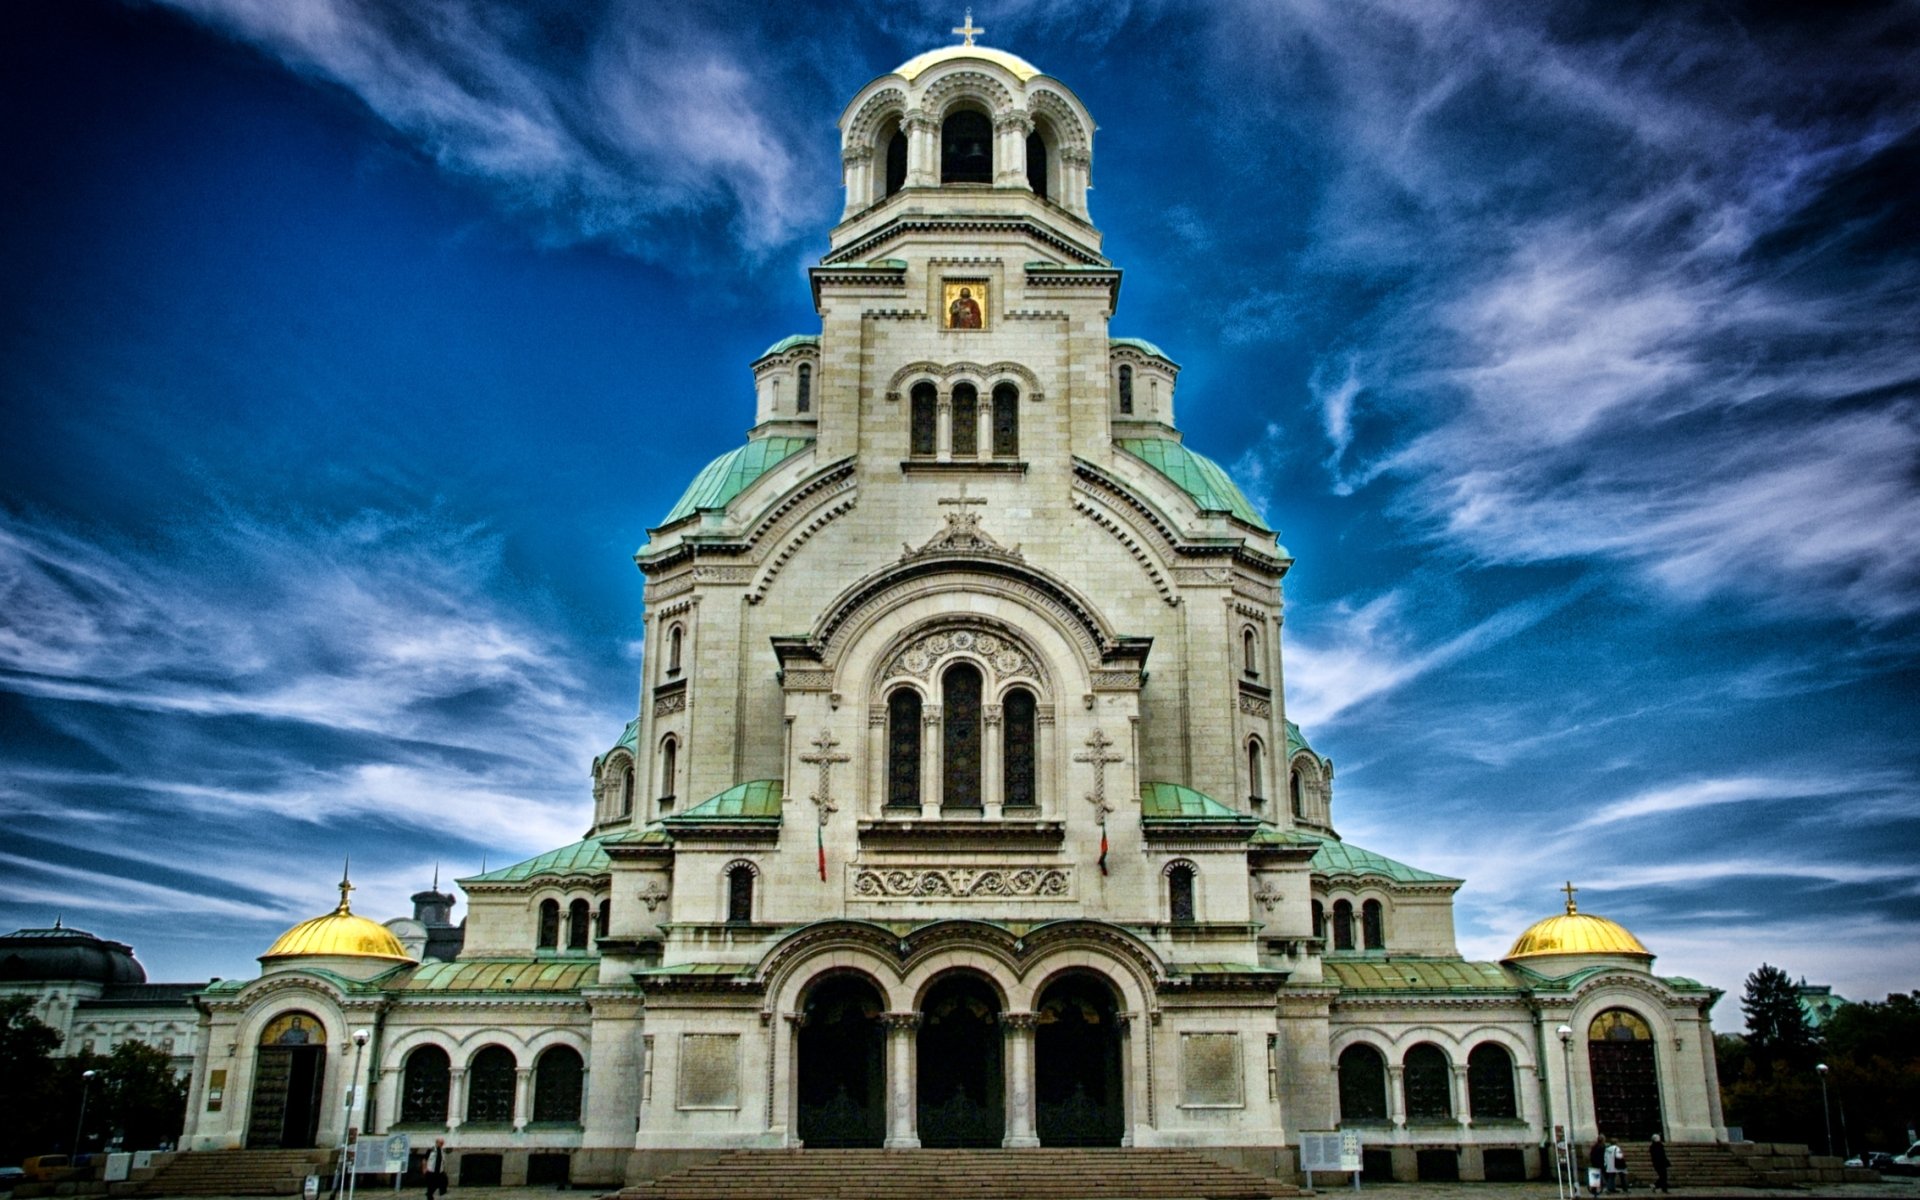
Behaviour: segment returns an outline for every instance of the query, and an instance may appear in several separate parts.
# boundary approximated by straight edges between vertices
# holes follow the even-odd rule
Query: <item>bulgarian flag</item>
[[[1108,875],[1108,867],[1107,863],[1109,850],[1109,846],[1106,823],[1103,818],[1100,824],[1100,849],[1098,863],[1102,876]]]
[[[827,880],[827,866],[824,845],[824,822],[816,825],[817,845],[817,861],[819,878],[823,882]]]

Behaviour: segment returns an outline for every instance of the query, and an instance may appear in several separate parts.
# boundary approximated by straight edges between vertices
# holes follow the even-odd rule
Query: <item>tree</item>
[[[1747,1025],[1747,1040],[1749,1052],[1764,1071],[1770,1074],[1776,1062],[1791,1066],[1805,1066],[1811,1055],[1814,1039],[1801,1006],[1798,989],[1783,970],[1764,963],[1747,978],[1742,1003]]]
[[[0,1162],[17,1162],[21,1156],[53,1149],[42,1142],[47,1135],[48,1113],[54,1102],[54,1052],[62,1042],[60,1033],[33,1015],[33,999],[27,995],[0,997],[0,1113],[8,1115],[0,1123]]]

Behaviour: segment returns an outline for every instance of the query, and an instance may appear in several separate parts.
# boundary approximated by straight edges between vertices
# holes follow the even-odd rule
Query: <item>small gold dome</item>
[[[918,55],[896,69],[894,73],[911,82],[927,70],[941,63],[958,59],[972,59],[983,60],[1005,69],[1023,83],[1041,74],[1038,68],[1017,56],[994,48],[968,44],[942,47]]]
[[[1573,898],[1574,888],[1569,882],[1567,889],[1566,912],[1536,922],[1520,935],[1506,956],[1506,960],[1536,957],[1574,955],[1626,955],[1652,958],[1651,954],[1632,933],[1614,921],[1596,915],[1579,913]]]
[[[377,922],[351,913],[347,896],[353,885],[343,876],[340,902],[333,912],[301,922],[282,934],[261,957],[261,961],[299,957],[352,957],[414,961],[391,931]]]

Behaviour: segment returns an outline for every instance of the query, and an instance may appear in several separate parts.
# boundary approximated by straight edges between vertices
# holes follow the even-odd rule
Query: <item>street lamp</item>
[[[1815,1068],[1821,1084],[1823,1107],[1823,1116],[1825,1120],[1827,1156],[1832,1157],[1831,1114],[1828,1099],[1827,1081],[1828,1067],[1825,1063],[1818,1063]]]
[[[362,1073],[362,1056],[369,1039],[368,1030],[362,1029],[353,1033],[353,1039],[356,1049],[353,1081],[349,1090],[348,1107],[349,1129],[351,1136],[353,1108],[359,1096]],[[349,1200],[352,1200],[357,1182],[358,1166],[357,1161],[350,1166],[347,1187]],[[357,1159],[357,1145],[352,1150]]]
[[[98,1072],[89,1068],[81,1073],[82,1086],[79,1109],[79,1115],[76,1122],[75,1136],[73,1142],[73,1157],[76,1161],[80,1152],[81,1140],[87,1101],[89,1084]]]
[[[1556,1031],[1563,1048],[1563,1074],[1566,1104],[1566,1132],[1565,1153],[1569,1186],[1577,1194],[1574,1148],[1577,1144],[1572,1082],[1571,1047],[1574,1031],[1569,1024],[1560,1024]]]

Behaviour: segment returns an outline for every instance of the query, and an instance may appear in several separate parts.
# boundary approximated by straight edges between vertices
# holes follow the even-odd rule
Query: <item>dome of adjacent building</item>
[[[0,982],[83,982],[105,984],[138,984],[146,982],[146,973],[134,957],[130,946],[77,929],[67,928],[58,919],[53,927],[20,929],[0,938]]]
[[[302,957],[368,958],[408,962],[414,961],[391,930],[379,923],[351,912],[347,897],[352,885],[343,878],[340,902],[333,912],[301,922],[283,933],[261,957],[262,962]]]
[[[1521,934],[1505,957],[1505,961],[1556,956],[1631,956],[1651,959],[1652,955],[1632,933],[1616,922],[1594,914],[1579,912],[1572,895],[1574,888],[1569,883],[1566,911],[1536,922]]]
[[[979,60],[994,64],[1009,72],[1023,83],[1041,74],[1039,69],[1020,57],[1007,52],[979,45],[954,45],[939,48],[920,54],[898,67],[894,73],[911,82],[921,74],[935,66],[946,62],[966,59]]]

